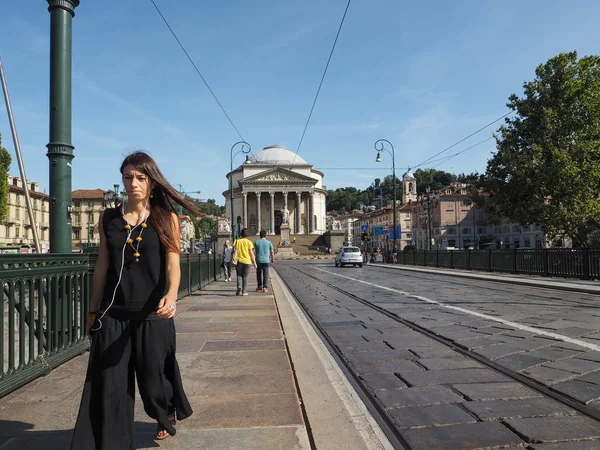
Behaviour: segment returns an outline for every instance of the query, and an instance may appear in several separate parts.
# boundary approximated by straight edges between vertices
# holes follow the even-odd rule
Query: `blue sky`
[[[580,56],[598,53],[600,2],[545,0],[486,2],[472,0],[452,2],[443,1],[353,0],[299,155],[325,173],[324,183],[329,189],[351,185],[364,190],[374,179],[390,173],[389,154],[377,165],[373,143],[381,137],[394,143],[398,175],[506,113],[508,95],[522,92],[522,82],[533,79],[535,67],[558,53],[577,50]],[[223,204],[230,162],[230,147],[240,139],[148,0],[124,0],[117,2],[82,0],[73,22],[73,142],[76,156],[73,162],[73,189],[109,188],[120,181],[118,169],[123,157],[132,150],[144,149],[154,157],[172,184]],[[240,1],[155,0],[253,152],[275,143],[296,151],[347,0],[276,0]],[[0,48],[28,178],[48,189],[48,160],[45,154],[48,141],[49,18],[46,1],[5,2],[0,17]],[[495,145],[492,140],[439,165],[435,163],[424,165],[456,173],[483,171]],[[0,129],[5,147],[15,154],[4,102],[0,107]],[[451,155],[490,136],[499,123],[445,153]],[[15,159],[10,173],[19,174]]]

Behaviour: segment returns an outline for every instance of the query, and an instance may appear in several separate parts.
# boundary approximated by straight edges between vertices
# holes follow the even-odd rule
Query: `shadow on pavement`
[[[5,450],[69,450],[73,431],[72,429],[62,430],[44,430],[32,431],[34,425],[30,423],[15,421],[0,420],[0,449]],[[160,445],[155,441],[156,429],[156,424],[144,422],[137,422],[134,424],[135,446],[136,449],[160,448]]]

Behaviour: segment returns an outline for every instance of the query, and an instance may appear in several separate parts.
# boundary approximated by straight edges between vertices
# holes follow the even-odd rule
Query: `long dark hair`
[[[180,193],[173,188],[162,174],[155,161],[147,153],[140,151],[136,151],[125,158],[120,168],[121,175],[127,165],[131,165],[147,176],[154,185],[151,198],[149,199],[153,223],[159,235],[162,244],[166,247],[167,251],[176,253],[180,253],[180,236],[175,234],[171,213],[176,212],[173,204],[177,204],[190,211],[197,213],[198,211],[196,207],[188,201],[183,198]]]

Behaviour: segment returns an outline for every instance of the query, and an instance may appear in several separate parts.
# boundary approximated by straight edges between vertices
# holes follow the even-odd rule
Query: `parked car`
[[[363,267],[363,255],[361,251],[358,247],[342,247],[337,254],[335,258],[335,267],[341,266],[342,267],[347,264],[351,264],[355,266]]]

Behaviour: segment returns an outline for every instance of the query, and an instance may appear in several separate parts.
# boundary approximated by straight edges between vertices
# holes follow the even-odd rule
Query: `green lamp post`
[[[72,197],[72,164],[74,146],[71,142],[72,120],[71,97],[72,19],[75,15],[74,9],[80,4],[79,0],[48,0],[48,8],[51,18],[50,41],[50,90],[49,143],[47,144],[49,163],[50,230],[50,252],[55,253],[71,253],[72,249],[71,235],[72,231],[71,219]]]

